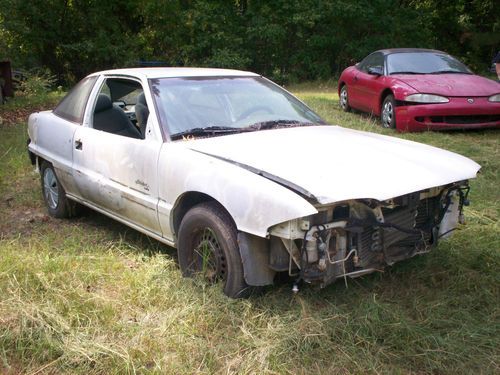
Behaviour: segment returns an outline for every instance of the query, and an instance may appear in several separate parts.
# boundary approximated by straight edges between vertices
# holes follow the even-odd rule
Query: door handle
[[[76,141],[75,139],[75,149],[78,150],[82,150],[83,143],[82,143],[81,139],[77,139]]]

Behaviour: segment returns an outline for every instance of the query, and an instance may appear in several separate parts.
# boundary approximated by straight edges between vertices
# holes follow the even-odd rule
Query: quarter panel
[[[28,122],[29,124],[28,130],[31,141],[29,146],[29,150],[52,164],[61,183],[66,191],[71,194],[76,193],[76,188],[72,173],[73,151],[73,135],[80,125],[63,119],[55,115],[50,111],[36,113],[31,115]]]

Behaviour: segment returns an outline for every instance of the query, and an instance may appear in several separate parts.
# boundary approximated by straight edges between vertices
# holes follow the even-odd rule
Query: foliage
[[[135,0],[110,0],[105,2],[94,0],[50,0],[46,1],[0,0],[0,50],[18,66],[28,68],[36,66],[49,68],[61,81],[72,82],[93,71],[108,68],[132,66],[141,60],[160,61],[173,66],[207,66],[249,69],[281,81],[326,78],[338,74],[346,67],[376,49],[392,47],[425,47],[442,49],[463,59],[475,69],[486,71],[500,41],[500,19],[499,8],[493,0],[460,0],[451,2],[404,0],[277,0],[272,2],[264,0]]]
[[[49,70],[37,70],[35,69],[28,72],[23,72],[23,79],[17,84],[16,91],[16,95],[27,97],[34,97],[49,93],[53,88],[56,81],[56,77],[50,74]]]
[[[400,134],[380,127],[377,120],[367,115],[341,112],[334,81],[302,85],[289,88],[331,123],[422,142],[456,151],[474,159],[482,165],[482,172],[471,184],[470,206],[464,211],[468,223],[430,253],[395,265],[384,272],[348,281],[348,289],[342,281],[319,291],[305,284],[295,296],[288,284],[279,284],[248,300],[229,300],[218,286],[208,286],[198,280],[183,279],[175,260],[175,251],[97,213],[87,212],[77,219],[57,220],[46,216],[40,192],[40,182],[26,156],[26,127],[22,118],[0,127],[0,211],[0,373],[61,374],[348,374],[500,374],[500,285],[498,278],[500,263],[500,230],[498,223],[500,212],[500,150],[497,130],[482,131]],[[16,98],[0,109],[5,119],[14,118],[5,113],[23,98]]]
[[[47,67],[60,78],[71,80],[79,79],[90,71],[117,66],[127,63],[129,58],[133,58],[134,37],[137,33],[139,24],[136,20],[136,8],[133,2],[115,0],[102,2],[93,0],[54,0],[44,1],[0,0],[0,11],[2,15],[0,27],[8,31],[12,39],[9,45],[15,64]]]
[[[427,15],[427,19],[433,38],[432,43],[438,49],[443,49],[450,53],[460,57],[473,68],[485,71],[489,68],[492,59],[499,49],[500,41],[500,9],[496,1],[470,0],[463,0],[447,2],[436,0],[415,0],[410,2],[418,11]]]

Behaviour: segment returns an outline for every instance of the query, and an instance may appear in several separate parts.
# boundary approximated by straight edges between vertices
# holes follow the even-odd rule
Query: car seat
[[[128,137],[141,139],[142,137],[139,131],[132,123],[122,109],[116,105],[112,103],[110,97],[105,94],[99,94],[94,111],[93,128],[111,133]]]
[[[137,100],[135,107],[135,111],[137,122],[138,125],[143,138],[145,138],[145,136],[147,121],[149,114],[149,110],[146,102],[144,93],[142,93],[138,95]]]

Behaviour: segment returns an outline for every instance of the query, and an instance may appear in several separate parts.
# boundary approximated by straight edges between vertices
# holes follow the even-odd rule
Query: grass
[[[500,373],[499,267],[500,263],[499,199],[500,133],[496,131],[408,134],[400,135],[378,127],[376,119],[356,113],[345,114],[339,110],[334,82],[297,85],[290,89],[331,123],[400,137],[446,148],[473,158],[483,166],[481,175],[472,182],[471,205],[465,212],[468,223],[432,253],[397,264],[384,272],[349,281],[348,289],[340,282],[322,290],[304,286],[298,295],[291,294],[290,285],[281,284],[271,288],[262,296],[237,301],[226,298],[217,286],[208,286],[197,280],[182,279],[176,263],[175,251],[96,213],[88,212],[74,220],[55,220],[46,215],[40,195],[39,179],[29,164],[25,150],[26,130],[24,122],[10,113],[24,110],[27,104],[12,103],[0,109],[0,116],[15,120],[0,124],[0,373],[151,374],[233,373],[238,374],[344,374],[348,373],[439,374]]]

